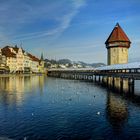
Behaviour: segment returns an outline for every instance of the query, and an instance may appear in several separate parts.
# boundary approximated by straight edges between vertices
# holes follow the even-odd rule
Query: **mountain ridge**
[[[98,67],[105,66],[105,64],[100,62],[98,63],[88,63],[81,61],[72,61],[69,59],[61,59],[57,60],[51,59],[45,59],[45,66],[48,68],[94,68]]]

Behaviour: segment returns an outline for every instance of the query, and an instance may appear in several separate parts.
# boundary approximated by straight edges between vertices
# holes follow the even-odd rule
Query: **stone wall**
[[[117,64],[129,63],[128,62],[128,48],[119,47],[115,47],[113,48],[109,48],[108,51],[108,65]]]

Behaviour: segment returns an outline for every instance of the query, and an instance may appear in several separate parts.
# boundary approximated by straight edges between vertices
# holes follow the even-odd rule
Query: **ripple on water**
[[[82,140],[103,139],[125,139],[129,138],[140,139],[140,107],[138,103],[133,101],[131,98],[124,98],[116,93],[108,91],[106,89],[92,83],[82,82],[72,80],[68,80],[51,78],[47,78],[43,76],[26,76],[21,78],[15,75],[13,83],[13,77],[0,78],[0,134],[1,138],[9,139],[12,138],[15,140],[22,139],[47,139],[51,140],[60,139],[78,139]],[[19,83],[17,87],[17,83]]]

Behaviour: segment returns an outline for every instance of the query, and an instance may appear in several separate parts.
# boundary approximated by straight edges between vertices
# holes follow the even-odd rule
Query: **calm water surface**
[[[96,140],[105,139],[109,140],[140,139],[140,97],[139,95],[140,91],[139,82],[136,83],[136,95],[128,96],[123,94],[114,93],[100,86],[93,83],[81,82],[79,81],[50,78],[43,76],[8,76],[6,77],[0,77],[0,139],[4,139],[25,140],[34,140],[38,139],[45,140]]]

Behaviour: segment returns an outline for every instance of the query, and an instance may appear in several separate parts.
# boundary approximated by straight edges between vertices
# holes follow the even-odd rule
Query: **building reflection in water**
[[[106,106],[107,118],[112,126],[112,127],[115,131],[115,132],[119,131],[118,132],[122,131],[123,126],[127,120],[128,116],[128,110],[127,106],[125,102],[126,101],[122,99],[112,94],[114,93],[108,93],[107,96],[107,104]]]
[[[29,92],[34,93],[38,88],[41,94],[43,93],[43,89],[44,85],[45,76],[24,76],[20,75],[18,76],[14,76],[0,77],[0,98],[1,102],[2,102],[9,105],[15,104],[17,105],[21,105],[23,101],[24,97],[23,99],[24,94]]]
[[[118,91],[119,92],[129,93],[130,91],[129,92],[130,88],[129,81],[128,79],[124,79],[116,78],[109,77],[108,80],[108,85],[111,89],[111,86],[113,90],[114,89]],[[107,80],[108,79],[104,78],[105,82],[107,82]]]

